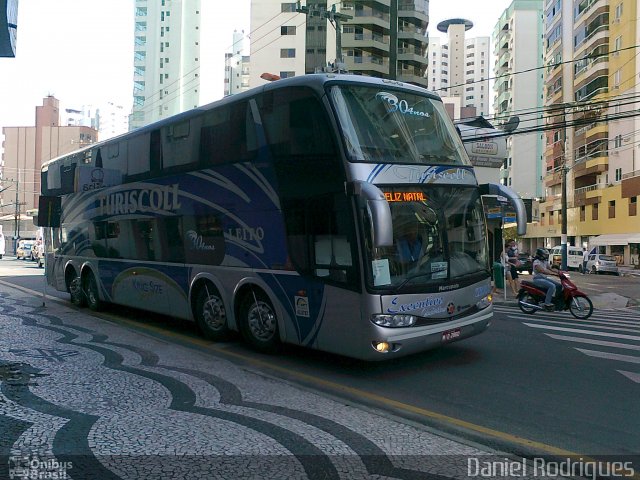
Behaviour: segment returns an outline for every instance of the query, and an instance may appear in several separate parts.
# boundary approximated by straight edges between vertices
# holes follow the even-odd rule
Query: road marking
[[[590,339],[579,337],[561,335],[551,334],[546,333],[546,335],[554,339],[572,342],[589,344],[603,346],[632,350],[636,350],[640,351],[640,345],[636,345],[623,343],[604,341],[602,340]]]
[[[640,326],[633,328],[611,327],[598,324],[595,325],[585,324],[585,322],[581,322],[577,326],[575,322],[568,322],[549,320],[539,319],[534,321],[540,322],[544,322],[548,324],[561,325],[566,325],[572,327],[579,326],[585,328],[592,329],[596,329],[608,331],[627,332],[633,333],[640,332]],[[523,319],[522,317],[510,316],[510,318]]]
[[[618,354],[577,348],[575,349],[589,356],[594,357],[612,360],[630,363],[640,364],[640,357],[635,357],[627,355]]]
[[[542,325],[523,322],[523,324],[532,328],[536,328],[543,329],[576,333],[580,333],[597,336],[601,336],[615,338],[634,340],[640,341],[640,336],[627,335],[588,330],[569,328],[550,326],[552,325]]]
[[[616,370],[620,373],[631,380],[636,383],[640,383],[640,374],[621,370]]]
[[[629,309],[637,307],[625,307],[624,310],[615,308],[601,309],[594,307],[594,311],[592,317],[597,317],[610,318],[614,317],[634,319],[640,321],[639,312],[636,310]],[[525,313],[520,311],[518,306],[514,305],[513,306],[499,305],[494,304],[494,310],[499,312],[506,313],[515,311],[521,313]],[[565,316],[569,312],[563,313],[544,312],[545,314],[552,315],[558,315]]]

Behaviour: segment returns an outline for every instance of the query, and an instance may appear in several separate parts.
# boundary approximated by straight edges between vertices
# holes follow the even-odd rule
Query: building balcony
[[[548,188],[558,185],[562,183],[563,176],[561,170],[560,172],[556,172],[552,173],[551,174],[544,177],[545,186]]]
[[[596,169],[598,174],[607,171],[608,167],[608,156],[602,156],[600,157],[594,158],[586,161],[586,166],[587,170]]]
[[[402,82],[409,83],[421,86],[427,89],[428,85],[428,79],[422,76],[411,73],[399,71],[397,75],[397,80]]]
[[[399,29],[398,34],[398,38],[401,40],[415,40],[421,42],[427,42],[428,38],[426,35],[426,29],[414,26],[406,26]]]
[[[589,82],[589,79],[602,74],[601,71],[608,72],[609,64],[608,59],[604,57],[601,57],[587,63],[588,64],[581,69],[575,72],[574,81],[574,85],[578,88]]]
[[[399,61],[408,62],[415,65],[424,65],[428,64],[428,59],[424,56],[419,48],[415,47],[411,47],[409,48],[398,48],[397,54],[397,60]]]
[[[388,13],[384,13],[380,11],[369,8],[366,8],[362,10],[356,10],[354,13],[354,18],[344,23],[347,25],[374,25],[379,27],[388,31],[390,27],[390,17]]]
[[[423,4],[423,2],[409,2],[401,0],[398,4],[398,18],[414,18],[424,22],[428,22],[429,18],[428,11],[428,6]]]
[[[578,58],[582,57],[586,50],[592,50],[599,45],[608,42],[609,34],[609,24],[603,24],[598,27],[586,37],[584,38],[580,44],[575,47],[574,52],[574,58]]]
[[[587,202],[591,199],[601,199],[605,186],[604,184],[597,184],[589,187],[583,187],[588,189],[584,191],[585,197],[585,201]]]
[[[499,94],[496,100],[496,104],[500,105],[504,102],[508,102],[511,98],[511,91],[509,90],[505,90]]]
[[[593,125],[586,131],[585,142],[589,143],[596,140],[608,138],[608,125],[604,122],[602,123],[591,124]]]
[[[580,21],[587,13],[591,12],[600,7],[607,7],[609,2],[606,0],[582,0],[576,7],[576,15],[575,22]]]
[[[573,170],[574,178],[579,178],[587,176],[593,176],[608,171],[608,156],[603,153],[592,154],[592,158],[584,157],[577,159],[574,165]]]
[[[389,53],[390,46],[389,45],[389,36],[376,35],[371,33],[356,34],[354,33],[346,33],[342,35],[342,48],[355,48],[367,50],[374,48]]]
[[[640,196],[640,169],[635,171],[623,174],[622,178],[621,187],[621,194],[623,198],[627,198],[636,197]]]
[[[374,72],[383,75],[389,75],[389,63],[388,59],[384,59],[367,55],[363,56],[357,56],[345,57],[345,64],[347,69],[352,72]]]

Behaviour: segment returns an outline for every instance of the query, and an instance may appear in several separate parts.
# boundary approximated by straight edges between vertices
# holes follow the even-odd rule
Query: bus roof
[[[146,125],[140,128],[103,141],[97,142],[82,148],[57,157],[46,162],[42,165],[41,170],[46,171],[50,165],[68,157],[74,155],[141,134],[147,133],[180,120],[185,120],[201,113],[223,105],[234,103],[250,98],[259,93],[294,86],[306,86],[322,92],[327,84],[354,84],[408,89],[420,94],[429,96],[440,101],[439,95],[422,87],[400,81],[349,74],[320,73],[292,77],[271,82],[237,94],[227,96],[221,99]]]

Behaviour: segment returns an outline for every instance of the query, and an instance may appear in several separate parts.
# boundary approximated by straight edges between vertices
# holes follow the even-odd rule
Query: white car
[[[601,254],[590,254],[588,258],[587,265],[587,271],[591,273],[609,273],[615,275],[619,275],[619,273],[615,257],[611,255]]]

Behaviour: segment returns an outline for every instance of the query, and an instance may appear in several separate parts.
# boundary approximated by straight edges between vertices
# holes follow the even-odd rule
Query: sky
[[[35,122],[35,107],[41,105],[44,97],[54,95],[61,103],[61,107],[81,108],[84,104],[98,106],[110,101],[130,109],[132,101],[133,59],[133,0],[19,0],[17,50],[16,58],[0,58],[0,130],[6,126],[32,126]],[[211,46],[207,62],[203,54],[202,69],[211,72],[211,84],[205,104],[223,97],[224,53],[230,50],[234,30],[243,30],[250,36],[250,0],[234,0],[230,3],[219,0],[202,0],[203,14],[214,11],[208,28],[203,28],[203,35],[207,35],[206,43]],[[512,0],[491,0],[484,2],[469,0],[429,0],[430,18],[429,35],[443,37],[447,35],[437,31],[436,26],[442,20],[461,17],[472,21],[475,27],[468,32],[469,37],[490,36],[499,17]]]

